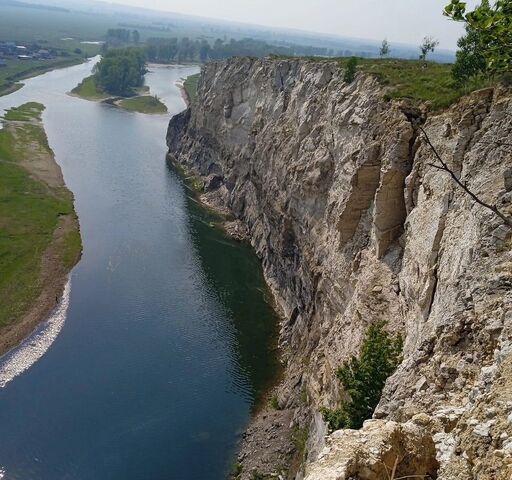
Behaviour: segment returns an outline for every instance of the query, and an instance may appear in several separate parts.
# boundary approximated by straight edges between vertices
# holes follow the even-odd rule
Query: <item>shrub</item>
[[[355,75],[357,71],[357,64],[358,62],[357,57],[350,57],[350,58],[347,62],[346,68],[344,74],[343,80],[347,83],[352,83],[355,77]]]
[[[296,426],[293,430],[291,438],[294,447],[299,454],[303,456],[306,450],[308,438],[309,433],[307,428],[301,428]]]
[[[482,53],[480,33],[467,24],[466,29],[466,34],[458,40],[457,44],[459,49],[456,53],[456,60],[452,69],[452,76],[458,85],[464,85],[473,77],[486,72],[486,60]]]
[[[277,410],[281,410],[281,407],[278,400],[277,395],[273,395],[270,399],[269,401],[269,405],[272,409]]]
[[[472,11],[468,11],[466,3],[459,0],[451,0],[450,4],[445,7],[444,14],[453,20],[463,22],[479,35],[479,45],[480,53],[486,60],[486,68],[489,74],[504,74],[512,71],[512,0],[496,0],[491,7],[489,0],[484,0]]]
[[[392,336],[386,331],[384,322],[378,322],[369,327],[364,340],[361,351],[358,357],[354,356],[337,370],[337,377],[341,382],[346,393],[349,398],[343,401],[339,408],[333,410],[323,409],[322,413],[331,430],[343,428],[360,428],[365,420],[371,417],[380,399],[386,379],[394,372],[401,360],[402,340],[400,335]]]
[[[235,479],[233,480],[239,479],[243,471],[243,467],[242,464],[238,463],[234,463],[231,470],[230,478]]]

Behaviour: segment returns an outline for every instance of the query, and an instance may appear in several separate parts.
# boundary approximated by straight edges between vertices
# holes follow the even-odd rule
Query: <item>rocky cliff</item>
[[[276,393],[281,411],[261,413],[251,428],[240,455],[246,478],[252,465],[269,474],[278,462],[290,461],[287,449],[273,445],[271,438],[282,439],[278,431],[308,428],[307,452],[294,460],[294,475],[308,480],[397,478],[412,475],[444,479],[509,479],[512,472],[512,231],[491,211],[476,203],[444,172],[437,168],[433,150],[422,140],[421,125],[440,154],[457,175],[480,198],[512,216],[512,93],[504,88],[488,89],[473,93],[442,113],[432,114],[401,101],[385,101],[385,88],[370,76],[359,73],[352,84],[343,83],[343,71],[336,62],[266,59],[235,59],[203,67],[196,104],[170,121],[168,139],[170,159],[204,178],[204,200],[211,205],[231,211],[236,220],[229,227],[249,239],[261,259],[266,277],[283,316],[279,338],[287,371]],[[401,332],[404,342],[403,362],[387,383],[375,415],[360,431],[341,430],[327,436],[318,408],[337,406],[342,393],[334,372],[343,361],[357,352],[369,324],[384,319],[392,332]],[[264,440],[258,440],[258,430],[264,431]]]

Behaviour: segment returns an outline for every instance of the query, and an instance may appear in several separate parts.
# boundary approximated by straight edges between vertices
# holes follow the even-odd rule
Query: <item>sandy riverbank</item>
[[[81,243],[75,239],[77,245],[73,244],[70,250],[70,238],[79,234],[79,221],[72,207],[71,213],[60,215],[50,241],[40,258],[39,276],[33,281],[37,292],[35,299],[14,315],[7,325],[0,327],[0,356],[16,346],[34,330],[40,322],[46,320],[57,306],[62,295],[70,271],[80,258],[81,252]],[[53,153],[46,143],[46,137],[42,122],[39,117],[26,121],[3,120],[4,128],[18,142],[24,142],[22,146],[24,154],[19,156],[17,164],[28,172],[32,178],[44,185],[50,194],[56,194],[65,196],[69,202],[73,202],[72,194],[67,190],[60,167],[56,162]],[[22,130],[28,125],[39,133],[27,142]],[[6,295],[4,301],[8,301],[10,296]],[[0,157],[0,162],[5,160]],[[27,225],[27,230],[32,227]]]

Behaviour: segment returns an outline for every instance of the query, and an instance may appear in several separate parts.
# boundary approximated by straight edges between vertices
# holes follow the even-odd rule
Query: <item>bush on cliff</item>
[[[348,83],[352,83],[355,78],[356,73],[357,71],[357,67],[358,61],[357,57],[350,57],[348,61],[347,62],[346,67],[343,78],[344,82]]]
[[[361,351],[358,357],[354,356],[337,370],[337,377],[341,382],[346,393],[349,398],[343,401],[339,408],[333,410],[327,409],[322,410],[324,420],[328,423],[331,430],[346,428],[358,429],[362,427],[363,422],[371,417],[380,399],[386,379],[395,371],[401,360],[402,340],[400,335],[392,336],[386,331],[384,322],[378,322],[369,327],[362,345]]]

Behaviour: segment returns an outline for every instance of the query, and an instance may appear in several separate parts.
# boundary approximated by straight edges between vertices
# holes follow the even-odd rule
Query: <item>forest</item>
[[[148,61],[164,63],[175,62],[205,62],[211,60],[218,60],[236,56],[261,57],[272,54],[288,56],[316,56],[351,55],[351,52],[336,52],[328,48],[294,45],[271,45],[263,41],[250,38],[238,40],[232,39],[228,41],[218,38],[211,44],[206,39],[174,38],[164,38],[156,37],[147,39],[146,53]]]

